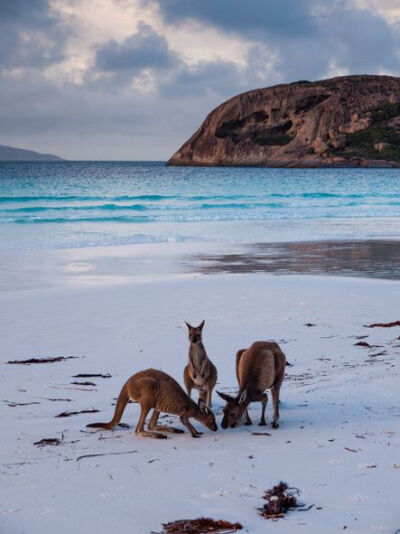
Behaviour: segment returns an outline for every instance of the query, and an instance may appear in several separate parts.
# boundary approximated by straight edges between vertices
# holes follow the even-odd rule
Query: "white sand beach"
[[[291,275],[166,273],[162,276],[112,277],[119,259],[109,260],[107,276],[90,278],[92,259],[65,271],[77,275],[53,280],[43,265],[56,265],[56,253],[26,254],[22,263],[17,255],[2,258],[1,324],[1,356],[0,531],[5,534],[117,532],[145,533],[162,531],[162,523],[177,519],[204,516],[241,522],[245,532],[307,533],[312,534],[345,532],[355,534],[394,533],[400,526],[398,499],[400,492],[400,407],[399,402],[400,328],[365,328],[365,324],[398,320],[400,285],[398,281]],[[261,339],[278,340],[290,363],[281,393],[281,428],[257,427],[261,405],[250,405],[254,426],[211,432],[193,420],[194,426],[205,433],[196,441],[187,433],[162,441],[136,437],[133,431],[140,410],[137,404],[128,404],[122,420],[131,426],[110,431],[88,431],[86,423],[111,420],[115,400],[124,381],[136,371],[150,367],[165,370],[182,383],[182,371],[187,359],[188,343],[184,319],[193,323],[205,319],[204,344],[219,373],[217,389],[234,393],[236,386],[234,363],[236,350]],[[264,491],[282,480],[299,489],[301,503],[314,506],[307,512],[293,511],[277,522],[266,521],[257,514]],[[77,358],[48,364],[10,365],[6,361],[70,355]],[[224,402],[214,393],[213,406],[219,425]],[[33,444],[45,438],[60,438],[61,445],[40,447]],[[73,379],[79,373],[110,374],[110,378]],[[95,408],[101,412],[55,417],[65,411],[76,412]],[[354,346],[360,336],[373,347]],[[92,381],[93,387],[71,384],[77,381]],[[271,435],[252,435],[259,430]],[[165,418],[180,426],[174,417]],[[269,402],[266,415],[272,415]]]

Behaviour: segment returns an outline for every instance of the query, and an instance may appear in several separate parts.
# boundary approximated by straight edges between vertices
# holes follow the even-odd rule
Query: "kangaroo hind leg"
[[[160,413],[160,412],[154,409],[148,425],[148,429],[152,431],[158,431],[170,433],[184,433],[184,430],[170,426],[158,424],[158,420]]]
[[[161,433],[149,431],[144,430],[144,426],[146,418],[148,414],[151,409],[151,406],[141,405],[141,412],[139,420],[135,430],[135,433],[139,436],[150,437],[157,439],[167,439],[166,435]]]
[[[280,385],[282,384],[275,384],[271,389],[272,399],[274,412],[273,415],[273,420],[271,424],[272,428],[276,428],[275,429],[279,427],[279,401]]]
[[[188,417],[186,416],[181,416],[180,421],[181,419],[182,424],[188,429],[194,439],[195,438],[200,437],[202,434],[202,432],[198,432],[193,426],[190,422]]]

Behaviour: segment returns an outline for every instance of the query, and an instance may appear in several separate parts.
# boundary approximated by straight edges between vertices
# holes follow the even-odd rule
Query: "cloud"
[[[390,24],[395,24],[400,22],[400,6],[398,0],[349,0],[350,6],[354,8],[372,11],[375,14],[381,17]]]
[[[24,67],[41,68],[51,63],[62,60],[63,48],[65,41],[65,33],[49,8],[48,0],[0,0],[0,68],[14,69]]]
[[[162,0],[159,4],[161,10],[166,19],[171,23],[181,22],[186,19],[193,19],[212,24],[229,31],[236,31],[241,33],[278,34],[287,37],[308,34],[314,31],[314,23],[309,11],[312,3],[307,0],[248,0],[244,2],[240,0]]]
[[[257,46],[249,49],[248,58],[248,67],[254,59],[254,50],[269,49],[276,57],[275,66],[279,72],[281,81],[292,81],[298,79],[314,79],[342,73],[381,72],[392,72],[399,75],[400,31],[399,25],[389,23],[400,13],[400,9],[396,0],[337,0],[328,4],[319,0],[301,0],[294,2],[290,0],[250,0],[246,3],[239,0],[204,0],[200,2],[193,0],[163,0],[160,4],[160,8],[165,18],[171,23],[177,24],[194,19],[199,20],[225,32],[233,32],[252,41]]]
[[[165,69],[173,67],[178,61],[176,55],[169,50],[167,40],[156,32],[146,24],[142,23],[139,27],[139,31],[119,44],[113,39],[100,48],[97,52],[95,68],[104,71],[112,71],[129,70],[135,72],[148,68]]]
[[[322,31],[331,56],[351,73],[378,73],[382,71],[388,71],[394,74],[400,74],[399,56],[400,48],[400,33],[396,27],[389,24],[382,18],[367,10],[361,9],[347,8],[349,9],[338,9],[332,12],[329,17],[322,17],[320,21]]]

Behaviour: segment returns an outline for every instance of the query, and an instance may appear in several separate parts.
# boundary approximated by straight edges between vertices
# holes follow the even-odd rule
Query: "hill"
[[[12,147],[4,145],[0,145],[0,161],[62,161],[63,159],[57,156],[49,154],[43,154],[30,150]]]
[[[236,96],[222,104],[209,114],[198,130],[168,161],[168,165],[309,167],[370,166],[395,167],[400,166],[400,78],[372,75],[354,75],[313,82],[303,81],[250,91]]]

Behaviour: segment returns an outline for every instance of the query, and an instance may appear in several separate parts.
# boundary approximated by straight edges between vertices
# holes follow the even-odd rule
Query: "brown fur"
[[[135,431],[138,435],[159,438],[168,437],[156,431],[176,433],[182,433],[183,430],[163,425],[158,425],[157,423],[160,412],[176,415],[180,417],[181,422],[190,432],[193,437],[198,437],[202,434],[197,432],[188,419],[194,418],[213,431],[217,430],[214,414],[202,403],[198,406],[184,391],[175,379],[163,372],[153,369],[147,369],[139,372],[130,377],[123,387],[118,398],[113,419],[108,423],[96,423],[88,424],[87,427],[96,428],[111,429],[119,423],[129,399],[135,400],[140,404],[141,412]],[[153,412],[148,425],[148,431],[143,430],[147,415],[153,408]]]
[[[262,413],[259,425],[266,425],[265,414],[267,402],[267,396],[265,392],[268,388],[271,392],[274,411],[272,426],[276,429],[279,425],[279,394],[284,375],[286,363],[285,355],[277,343],[260,341],[252,344],[250,348],[238,350],[236,357],[236,373],[239,385],[239,392],[235,398],[223,393],[217,392],[227,403],[224,409],[224,415],[221,426],[225,428],[236,426],[244,413],[246,413],[246,424],[251,425],[252,423],[248,413],[248,406],[251,402],[262,401]]]
[[[217,381],[217,369],[208,357],[204,346],[202,342],[202,331],[205,320],[199,326],[195,327],[186,322],[189,332],[189,342],[190,340],[188,363],[184,369],[184,381],[188,395],[191,396],[192,389],[197,389],[199,392],[199,400],[204,402],[209,410],[211,408],[212,392]]]

